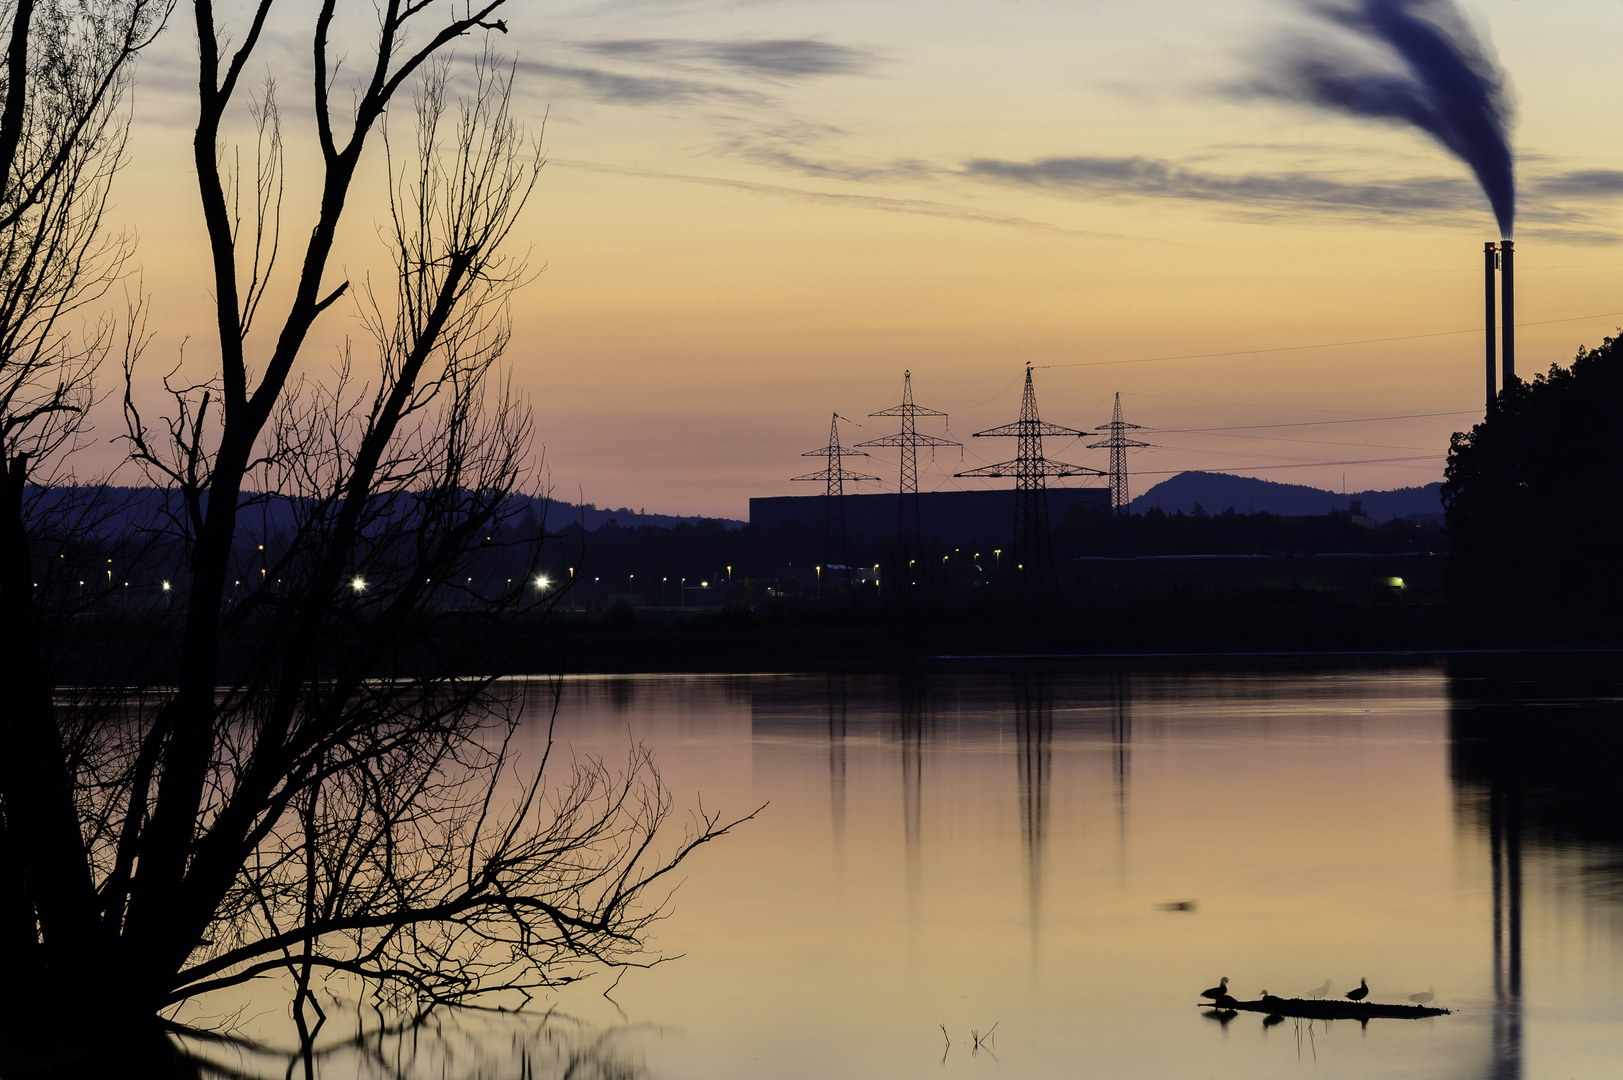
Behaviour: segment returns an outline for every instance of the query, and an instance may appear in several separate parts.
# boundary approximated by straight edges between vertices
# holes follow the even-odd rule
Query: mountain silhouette
[[[1304,485],[1288,484],[1228,474],[1193,471],[1181,473],[1153,486],[1132,501],[1131,508],[1136,514],[1159,508],[1169,514],[1181,511],[1188,515],[1198,503],[1208,513],[1217,514],[1232,506],[1239,513],[1267,513],[1286,516],[1324,515],[1332,511],[1346,512],[1355,501],[1360,503],[1363,514],[1379,522],[1401,517],[1430,516],[1442,517],[1441,482],[1386,491],[1370,490],[1342,494]]]

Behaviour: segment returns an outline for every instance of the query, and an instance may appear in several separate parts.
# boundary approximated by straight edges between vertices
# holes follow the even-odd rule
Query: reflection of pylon
[[[1088,448],[1106,448],[1110,449],[1109,470],[1112,504],[1115,514],[1128,514],[1129,502],[1126,463],[1126,451],[1131,448],[1146,448],[1151,444],[1125,437],[1125,431],[1142,427],[1123,421],[1119,391],[1115,396],[1113,417],[1109,424],[1101,428],[1099,433],[1107,436],[1104,440],[1088,444]]]
[[[849,570],[843,501],[843,483],[848,480],[855,482],[878,481],[877,477],[851,472],[843,468],[842,458],[846,456],[869,456],[862,451],[842,446],[839,441],[838,424],[840,417],[835,412],[832,416],[829,442],[825,447],[805,453],[801,456],[827,458],[827,467],[812,473],[790,478],[794,481],[825,480],[827,494],[825,510],[825,566],[841,565],[849,585]]]
[[[899,447],[901,452],[897,551],[898,565],[905,575],[910,564],[923,561],[922,531],[919,504],[917,462],[917,446],[961,446],[956,441],[916,432],[917,416],[946,417],[946,413],[916,406],[911,393],[910,370],[904,374],[903,399],[901,405],[870,414],[870,416],[900,416],[902,430],[897,433],[857,444],[858,447]]]
[[[1016,478],[1012,573],[1015,593],[1025,602],[1044,603],[1052,596],[1057,580],[1049,535],[1046,477],[1105,476],[1100,470],[1050,461],[1044,457],[1042,439],[1046,436],[1083,436],[1085,432],[1040,421],[1035,400],[1031,367],[1028,363],[1019,421],[1013,424],[974,433],[976,437],[1013,437],[1017,439],[1017,459],[960,473],[955,476],[988,478],[1011,477]]]

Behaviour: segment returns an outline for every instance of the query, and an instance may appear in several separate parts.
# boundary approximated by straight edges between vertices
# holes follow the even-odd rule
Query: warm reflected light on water
[[[660,1078],[1008,1077],[1489,1078],[1610,1077],[1623,1056],[1623,842],[1610,793],[1620,737],[1614,693],[1539,686],[1508,703],[1499,681],[1428,665],[1269,673],[1142,671],[1073,675],[579,677],[564,683],[557,736],[565,751],[622,760],[630,739],[649,743],[679,806],[764,811],[734,835],[697,853],[653,946],[680,959],[625,975],[607,1001],[603,977],[540,1004],[552,1020],[460,1018],[452,1036],[412,1036],[407,1078],[439,1077],[454,1056],[467,1077],[565,1076],[563,1044],[612,1048],[612,1076]],[[1367,977],[1371,1002],[1400,1003],[1429,988],[1456,1014],[1435,1019],[1272,1023],[1249,1011],[1215,1024],[1197,995],[1225,975],[1236,998],[1305,995],[1326,982],[1334,999]],[[275,1043],[285,1000],[268,987],[251,1004],[241,1033]],[[552,694],[537,682],[526,754],[538,753]],[[343,1046],[334,1047],[321,1076],[371,1076]],[[243,1075],[282,1075],[251,1066],[238,1054]]]
[[[770,804],[757,821],[695,862],[659,942],[683,960],[624,978],[614,996],[633,1021],[659,1024],[667,1032],[650,1051],[654,1075],[680,1077],[937,1075],[988,1067],[970,1054],[969,1031],[999,1025],[993,1050],[1012,1076],[1273,1076],[1312,1066],[1320,1076],[1510,1076],[1494,1058],[1493,910],[1486,837],[1456,816],[1450,769],[1449,684],[1440,668],[1302,675],[942,676],[911,684],[895,678],[696,678],[572,681],[563,700],[566,736],[578,749],[611,750],[630,732],[651,742],[679,799],[703,791],[706,806]],[[1239,997],[1301,994],[1331,978],[1336,996],[1368,977],[1374,1001],[1401,1002],[1430,986],[1457,1015],[1429,1021],[1282,1025],[1264,1033],[1259,1015],[1243,1013],[1227,1026],[1201,1021],[1196,994],[1228,974]],[[1614,928],[1591,914],[1563,932],[1560,910],[1578,901],[1534,890],[1529,877],[1527,971],[1572,965],[1576,953],[1607,957],[1609,975],[1587,983],[1614,1017],[1623,993]],[[1528,1035],[1533,1060],[1567,1061],[1572,1075],[1596,1075],[1599,1048],[1623,1053],[1623,1031],[1592,1010],[1560,1017],[1561,1044]],[[1530,1032],[1541,1022],[1535,994],[1528,1007]],[[941,1023],[954,1041],[944,1065]],[[1582,1029],[1584,1049],[1560,1045]],[[591,1010],[585,994],[566,1007]]]

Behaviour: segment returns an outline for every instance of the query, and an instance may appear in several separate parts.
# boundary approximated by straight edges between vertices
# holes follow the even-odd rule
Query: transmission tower
[[[1082,436],[1088,433],[1040,421],[1035,400],[1031,367],[1028,363],[1019,421],[973,434],[977,437],[1012,437],[1017,439],[1017,459],[960,473],[955,476],[991,478],[1012,477],[1016,479],[1014,533],[1011,566],[1013,589],[1026,603],[1046,603],[1057,583],[1049,534],[1046,477],[1106,476],[1098,470],[1048,460],[1044,455],[1042,439],[1047,436]]]
[[[843,485],[845,481],[860,482],[878,481],[878,477],[850,472],[843,467],[842,459],[847,456],[868,456],[865,452],[840,445],[838,429],[839,414],[833,413],[829,441],[825,447],[802,454],[808,457],[822,457],[828,460],[824,469],[808,474],[790,478],[794,481],[826,481],[825,530],[825,567],[842,566],[848,586],[850,573],[847,548],[843,499]]]
[[[1122,417],[1119,391],[1115,396],[1113,419],[1098,432],[1107,436],[1104,440],[1086,445],[1090,448],[1106,448],[1110,449],[1109,471],[1112,506],[1116,514],[1128,514],[1129,500],[1126,463],[1127,449],[1149,447],[1151,444],[1126,437],[1125,431],[1142,429],[1142,426],[1125,422]]]
[[[857,444],[858,447],[900,447],[900,472],[897,553],[899,566],[903,574],[908,574],[910,565],[923,560],[922,532],[919,503],[917,463],[917,446],[961,446],[956,441],[916,432],[916,418],[921,416],[946,418],[946,413],[916,406],[911,393],[910,370],[904,373],[903,399],[901,405],[870,414],[875,417],[896,416],[901,418],[901,432]]]

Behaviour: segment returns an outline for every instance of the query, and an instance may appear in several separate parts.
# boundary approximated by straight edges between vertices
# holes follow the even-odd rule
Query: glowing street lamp
[[[364,592],[366,588],[366,583],[362,577],[356,575],[350,583],[353,590],[358,594]]]

